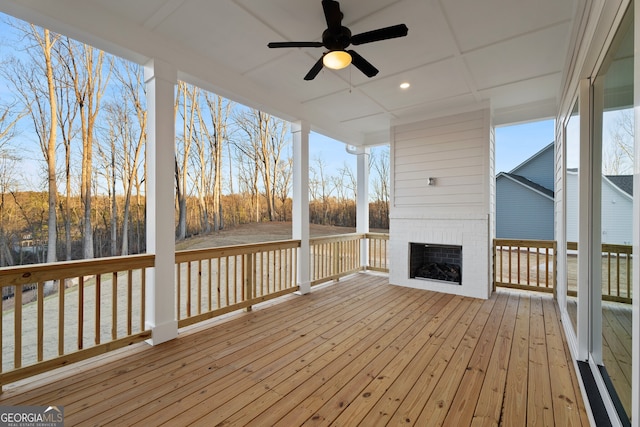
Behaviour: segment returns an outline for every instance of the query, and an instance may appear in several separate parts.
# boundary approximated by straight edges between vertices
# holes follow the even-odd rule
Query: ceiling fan
[[[342,25],[343,14],[340,10],[339,1],[331,0],[322,0],[322,5],[328,28],[322,33],[322,42],[317,41],[301,42],[274,42],[268,43],[268,48],[280,48],[323,47],[328,49],[304,77],[305,80],[313,80],[321,70],[323,66],[334,69],[342,69],[351,63],[368,77],[374,77],[379,70],[353,50],[345,50],[350,44],[357,45],[406,36],[409,28],[404,24],[395,25],[353,35],[349,29]]]

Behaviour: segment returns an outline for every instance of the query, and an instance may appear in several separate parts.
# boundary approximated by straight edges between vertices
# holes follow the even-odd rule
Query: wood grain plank
[[[512,344],[514,337],[515,322],[520,296],[510,292],[507,305],[500,323],[500,327],[487,369],[485,380],[479,393],[479,396],[471,423],[473,427],[498,425],[500,419],[506,381]]]
[[[525,427],[527,420],[526,416],[527,412],[527,399],[529,356],[529,327],[530,301],[528,297],[520,299],[518,310],[516,317],[514,337],[510,354],[505,392],[505,397],[503,403],[503,414],[501,420],[501,425],[512,427]]]
[[[554,301],[548,297],[542,300],[543,305],[544,325],[546,337],[546,345],[548,361],[549,378],[554,380],[550,381],[551,393],[551,399],[553,406],[553,412],[555,425],[564,426],[580,426],[581,422],[578,409],[577,402],[580,396],[576,396],[573,386],[571,376],[571,371],[564,350],[564,346]]]
[[[373,424],[380,422],[380,418],[388,418],[387,414],[391,413],[390,424],[397,425],[401,423],[414,424],[420,415],[425,405],[430,401],[432,394],[467,330],[468,326],[482,306],[482,300],[464,300],[461,306],[463,312],[458,311],[450,316],[455,322],[454,327],[447,333],[443,333],[438,340],[434,340],[432,344],[436,347],[436,352],[431,360],[414,382],[413,378],[407,378],[403,376],[398,379],[398,384],[405,383],[401,388],[403,395],[397,408],[394,412],[371,413],[364,421],[371,420]]]
[[[472,358],[483,333],[488,327],[488,321],[495,306],[498,298],[494,297],[485,301],[476,315],[468,325],[465,335],[446,368],[441,378],[433,392],[434,398],[430,399],[424,407],[416,423],[419,427],[428,423],[433,423],[437,425],[442,425],[466,373],[471,372],[481,362],[477,362],[475,366],[469,365]],[[490,337],[493,333],[489,328],[489,340],[494,341]]]
[[[394,314],[377,327],[370,325],[363,329],[356,335],[351,335],[344,345],[338,344],[315,360],[300,369],[283,381],[276,383],[269,382],[268,386],[272,393],[264,394],[258,401],[251,404],[257,408],[252,415],[242,411],[237,411],[223,422],[238,425],[273,425],[287,412],[316,392],[333,377],[340,375],[346,370],[353,369],[357,370],[365,366],[368,361],[378,356],[387,346],[391,344],[413,319],[404,317],[404,313],[413,311],[424,303],[415,295],[411,304],[389,310],[387,314]],[[211,425],[212,418],[208,416],[195,425]]]
[[[479,338],[476,345],[472,356],[461,380],[454,398],[444,421],[444,425],[455,426],[463,426],[470,425],[473,417],[477,400],[483,385],[492,353],[492,351],[495,346],[500,328],[501,322],[487,322],[482,334]],[[508,302],[508,295],[501,293],[494,296],[496,302],[490,315],[493,319],[502,319]]]
[[[546,426],[553,425],[553,404],[551,400],[551,392],[549,367],[547,355],[545,329],[541,298],[536,296],[531,298],[530,330],[529,349],[529,367],[527,417],[527,426],[534,426],[542,425]]]

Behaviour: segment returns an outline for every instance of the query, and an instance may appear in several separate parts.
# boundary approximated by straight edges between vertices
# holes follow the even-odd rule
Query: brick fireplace
[[[490,111],[485,109],[394,127],[392,131],[392,202],[390,220],[390,283],[398,285],[488,299],[491,292],[491,243],[494,235],[493,210],[494,173],[493,168],[493,133],[490,123]],[[446,249],[433,259],[419,262],[423,264],[443,264],[432,268],[436,270],[459,269],[460,277],[456,280],[426,277],[416,273],[418,258],[423,258],[431,246]],[[430,268],[422,267],[422,272]]]

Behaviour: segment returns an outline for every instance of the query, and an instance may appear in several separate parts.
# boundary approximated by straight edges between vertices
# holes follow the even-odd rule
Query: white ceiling
[[[312,81],[304,81],[303,77],[321,55],[323,48],[269,49],[266,44],[271,41],[319,41],[326,25],[320,0],[0,0],[0,10],[140,62],[156,57],[179,67],[181,78],[245,104],[265,110],[288,120],[309,120],[313,130],[355,145],[387,142],[391,125],[486,106],[491,107],[495,124],[554,117],[557,109],[578,0],[344,0],[340,2],[344,25],[350,28],[353,34],[402,23],[410,29],[407,37],[352,47],[381,71],[371,80],[352,66],[340,71],[324,70]],[[412,83],[409,90],[400,90],[399,84],[404,81]]]

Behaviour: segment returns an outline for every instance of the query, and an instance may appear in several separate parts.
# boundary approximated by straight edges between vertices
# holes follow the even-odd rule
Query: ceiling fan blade
[[[322,4],[327,25],[328,29],[332,34],[336,34],[340,32],[342,25],[341,23],[343,16],[338,2],[333,0],[322,0]]]
[[[305,76],[303,80],[313,80],[323,68],[323,57],[321,57],[314,65]]]
[[[372,77],[378,74],[379,70],[370,63],[365,59],[353,50],[346,51],[351,55],[352,59],[352,64],[362,72],[368,77]]]
[[[395,25],[354,35],[351,38],[351,44],[356,45],[400,37],[405,37],[408,33],[408,27],[404,24]]]
[[[323,47],[323,42],[314,42],[272,42],[268,43],[268,48],[291,48],[312,47]]]

